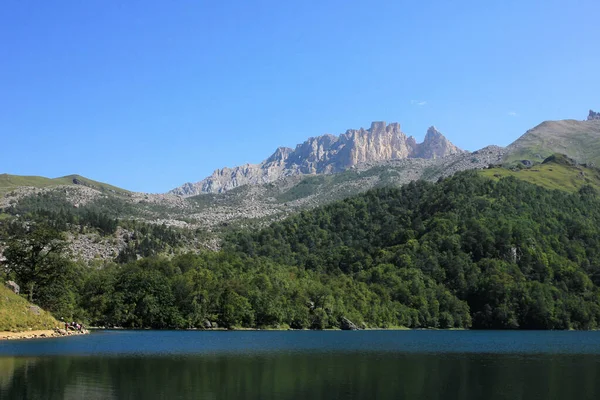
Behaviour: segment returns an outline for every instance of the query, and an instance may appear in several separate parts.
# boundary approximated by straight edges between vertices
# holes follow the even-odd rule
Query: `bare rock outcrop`
[[[428,130],[423,142],[423,143],[416,145],[416,150],[413,156],[415,158],[435,159],[444,157],[450,155],[463,153],[463,151],[454,145],[447,139],[433,126],[428,129]]]
[[[357,330],[359,329],[356,324],[355,325],[352,321],[345,317],[342,317],[340,321],[340,329],[343,330]]]
[[[20,286],[15,282],[11,280],[7,280],[9,281],[6,281],[5,286],[15,293],[15,294],[19,294],[20,292]]]
[[[242,185],[254,185],[272,182],[287,176],[337,173],[361,164],[411,158],[434,159],[465,152],[448,141],[435,127],[430,127],[423,142],[418,144],[412,136],[408,137],[401,131],[400,123],[372,122],[370,129],[349,130],[338,136],[328,134],[310,138],[293,149],[281,146],[268,158],[259,164],[247,164],[239,167],[218,169],[212,175],[197,183],[187,183],[171,191],[171,193],[183,196],[191,196],[203,193],[222,193]]]

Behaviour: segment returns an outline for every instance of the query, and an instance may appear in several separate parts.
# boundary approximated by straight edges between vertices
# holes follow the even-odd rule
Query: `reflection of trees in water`
[[[11,357],[0,357],[0,395],[3,389],[7,387],[12,381],[15,370],[35,363],[35,359],[30,359]]]
[[[308,399],[312,400],[340,398],[407,399],[543,399],[600,398],[600,385],[597,381],[600,361],[597,356],[541,356],[475,355],[327,354],[293,354],[273,356],[214,356],[170,358],[150,357],[105,358],[95,357],[60,357],[43,359],[15,366],[11,383],[1,389],[0,398],[19,399],[87,399],[132,398],[138,399],[169,398],[227,399],[232,398],[257,399]]]
[[[21,359],[17,358],[11,382],[0,389],[0,399],[6,399],[91,399],[110,399],[110,396],[103,395],[95,396],[88,396],[84,394],[87,388],[93,393],[99,388],[99,377],[94,377],[90,383],[85,381],[85,370],[77,358],[60,357],[56,358],[35,358],[27,359],[21,363]]]

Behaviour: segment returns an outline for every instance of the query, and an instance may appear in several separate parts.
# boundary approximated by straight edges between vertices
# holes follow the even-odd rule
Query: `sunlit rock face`
[[[184,196],[191,196],[203,193],[221,193],[239,186],[272,182],[285,176],[315,174],[326,174],[340,172],[362,163],[373,163],[381,161],[411,158],[439,158],[464,152],[449,141],[434,127],[429,128],[423,142],[418,144],[412,136],[407,137],[401,130],[400,124],[378,121],[372,123],[369,129],[361,128],[357,130],[351,129],[338,136],[328,134],[310,138],[303,143],[297,145],[295,149],[280,147],[268,158],[259,164],[246,164],[238,167],[218,169],[210,176],[196,183],[187,183],[171,191],[172,193]]]

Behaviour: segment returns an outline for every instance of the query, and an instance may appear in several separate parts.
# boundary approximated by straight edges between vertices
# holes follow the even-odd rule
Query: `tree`
[[[38,292],[64,278],[64,271],[68,266],[68,261],[64,256],[66,243],[58,231],[44,223],[40,223],[27,226],[15,226],[11,231],[4,254],[6,258],[3,262],[9,274],[13,274],[18,282],[27,291],[29,302],[34,302],[38,296]]]

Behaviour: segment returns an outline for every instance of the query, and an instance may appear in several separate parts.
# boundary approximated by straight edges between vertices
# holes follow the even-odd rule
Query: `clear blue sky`
[[[279,146],[293,147],[311,136],[369,126],[372,120],[396,121],[420,141],[429,125],[434,125],[458,146],[473,151],[489,144],[506,145],[544,119],[585,118],[589,108],[600,109],[600,1],[594,0],[576,1],[288,1],[161,1],[139,0],[33,1],[5,0],[0,5],[0,172],[55,177],[75,173],[137,191],[164,192],[187,181],[198,181],[217,168],[261,161]]]

